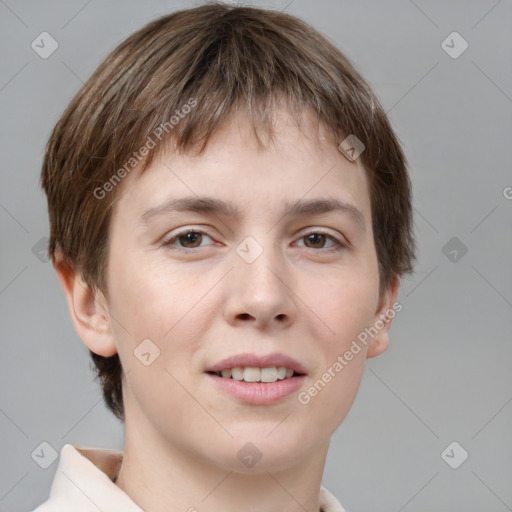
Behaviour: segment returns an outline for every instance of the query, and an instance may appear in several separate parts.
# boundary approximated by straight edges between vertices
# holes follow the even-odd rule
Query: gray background
[[[467,1],[278,1],[253,4],[287,10],[311,23],[342,49],[374,87],[385,108],[408,156],[414,189],[415,224],[419,257],[415,275],[403,281],[399,297],[404,309],[394,320],[389,351],[369,362],[355,405],[333,437],[323,481],[349,511],[512,511],[512,271],[512,188],[511,158],[512,148],[512,6],[511,0]],[[1,310],[0,409],[0,510],[27,511],[47,499],[58,460],[45,471],[32,460],[31,453],[45,440],[59,452],[63,444],[72,443],[123,449],[123,427],[103,405],[98,383],[94,382],[87,350],[73,328],[65,300],[52,265],[37,255],[37,243],[48,234],[46,200],[38,184],[44,145],[55,122],[80,85],[114,46],[136,29],[157,16],[197,2],[149,1],[0,1],[1,72],[0,76],[1,160],[0,214],[1,230],[0,305]],[[42,31],[50,32],[60,46],[48,59],[42,59],[29,45]],[[452,469],[440,456],[451,441],[457,441],[470,455],[458,469]],[[470,44],[458,58],[450,57],[440,44],[455,30]],[[449,453],[453,464],[460,457],[461,447]],[[452,51],[462,47],[454,40]]]

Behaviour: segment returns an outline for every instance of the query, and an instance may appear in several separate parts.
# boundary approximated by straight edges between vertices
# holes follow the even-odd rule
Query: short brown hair
[[[177,150],[202,152],[211,136],[223,121],[241,111],[249,113],[258,142],[260,129],[272,137],[271,113],[280,99],[284,99],[290,112],[298,113],[309,107],[330,131],[338,143],[353,134],[366,146],[360,158],[369,176],[374,240],[378,259],[381,293],[398,276],[412,272],[412,263],[415,258],[412,230],[411,190],[405,157],[383,109],[370,87],[344,55],[316,30],[297,18],[281,12],[250,7],[209,3],[198,7],[179,11],[154,20],[130,36],[111,52],[75,96],[56,125],[47,144],[40,180],[48,199],[50,226],[48,253],[54,263],[57,250],[92,289],[99,289],[108,297],[105,275],[108,262],[109,228],[112,207],[119,196],[120,187],[115,187],[111,178],[124,176],[131,169],[125,165],[151,137],[155,146],[141,162],[141,173],[170,141]],[[90,351],[108,408],[121,420],[125,420],[121,383],[122,369],[118,355],[103,357]],[[196,102],[188,114],[156,141],[155,130],[166,123],[191,99]]]

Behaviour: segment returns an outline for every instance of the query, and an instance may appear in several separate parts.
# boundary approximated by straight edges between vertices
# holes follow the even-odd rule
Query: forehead
[[[300,199],[329,198],[354,205],[369,219],[370,205],[369,189],[366,172],[359,160],[352,162],[345,158],[329,130],[318,122],[311,111],[303,111],[299,121],[287,111],[281,110],[275,113],[273,121],[274,136],[272,140],[265,139],[263,146],[259,144],[249,118],[244,114],[232,117],[220,126],[210,138],[204,151],[199,154],[173,151],[171,145],[165,147],[143,172],[134,172],[124,179],[122,193],[115,206],[115,210],[121,210],[124,215],[132,212],[140,217],[169,200],[195,196],[206,196],[231,204],[238,215],[246,211],[252,205],[264,212],[281,210],[285,202],[289,207]]]

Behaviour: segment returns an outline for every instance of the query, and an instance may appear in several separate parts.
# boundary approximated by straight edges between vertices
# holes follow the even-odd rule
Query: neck
[[[268,467],[262,471],[241,473],[216,465],[199,454],[193,453],[149,433],[133,429],[126,423],[124,457],[115,483],[140,507],[146,512],[200,512],[206,509],[210,512],[238,512],[242,510],[250,512],[320,512],[319,495],[322,476],[328,449],[328,442],[316,451],[298,460],[293,466],[282,468],[275,471]]]

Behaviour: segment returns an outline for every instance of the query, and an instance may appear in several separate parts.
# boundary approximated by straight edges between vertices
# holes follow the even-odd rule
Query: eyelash
[[[196,252],[201,247],[195,248],[186,248],[174,246],[173,242],[181,237],[191,233],[196,233],[205,235],[211,238],[207,233],[199,229],[190,228],[177,233],[162,242],[162,245],[168,249],[174,251],[176,250],[184,252]],[[305,247],[308,249],[316,252],[320,251],[331,252],[337,252],[347,248],[347,244],[342,242],[333,236],[321,230],[316,230],[305,234],[298,239],[301,240],[311,235],[316,234],[324,235],[329,239],[334,242],[335,246],[327,249],[322,248],[318,249]]]

